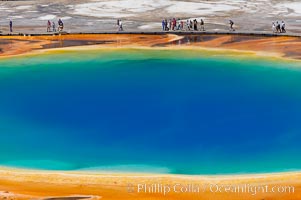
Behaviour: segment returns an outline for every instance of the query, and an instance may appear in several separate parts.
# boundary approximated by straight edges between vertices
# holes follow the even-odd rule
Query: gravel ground
[[[161,22],[164,17],[168,19],[174,17],[184,19],[204,19],[206,24],[206,29],[210,31],[223,31],[228,30],[228,20],[231,19],[235,22],[235,27],[237,31],[250,32],[270,32],[272,21],[285,21],[287,28],[290,33],[301,34],[301,2],[294,0],[286,0],[282,1],[276,0],[189,0],[182,1],[178,0],[90,0],[45,0],[27,1],[0,1],[0,29],[3,33],[7,33],[9,20],[13,20],[15,33],[46,33],[46,26],[47,20],[56,21],[61,17],[65,23],[65,32],[96,32],[113,31],[117,30],[116,25],[116,19],[122,19],[126,31],[157,31],[161,30]]]

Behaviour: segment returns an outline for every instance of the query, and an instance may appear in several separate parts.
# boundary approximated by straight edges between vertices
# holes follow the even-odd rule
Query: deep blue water
[[[281,61],[269,61],[261,59],[238,59],[207,56],[197,56],[187,57],[187,52],[175,52],[137,51],[132,50],[128,52],[121,51],[105,52],[79,52],[23,57],[0,61],[0,165],[55,170],[74,170],[90,168],[96,168],[100,170],[125,170],[188,174],[212,174],[274,172],[301,169],[301,64]]]

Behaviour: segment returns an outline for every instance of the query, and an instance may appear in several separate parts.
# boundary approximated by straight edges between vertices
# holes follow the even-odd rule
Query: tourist
[[[231,20],[229,20],[230,27],[230,31],[235,31],[235,30],[233,26],[234,26],[234,22]]]
[[[188,19],[186,22],[186,31],[189,31],[190,29],[190,21]]]
[[[58,22],[58,30],[59,32],[63,31],[64,25],[61,19],[59,19]]]
[[[50,32],[51,30],[51,24],[50,20],[48,20],[47,25],[47,32]]]
[[[169,22],[166,18],[165,23],[165,31],[169,31]]]
[[[168,31],[168,22],[166,18],[165,21],[165,31]]]
[[[56,26],[54,20],[52,23],[52,31],[55,32],[56,32]]]
[[[195,32],[195,18],[193,21],[193,29]]]
[[[284,21],[282,21],[281,25],[281,29],[280,27],[282,33],[286,33],[285,25]]]
[[[273,21],[272,25],[272,29],[273,33],[276,33],[277,32],[275,23]]]
[[[120,21],[121,20],[117,19],[117,25],[116,23],[117,27],[117,31],[119,31],[120,27]]]
[[[172,30],[172,20],[170,18],[169,23],[169,27],[168,25],[169,30]]]
[[[193,28],[193,23],[191,19],[190,21],[190,30],[194,29]]]
[[[177,22],[175,18],[173,18],[172,25],[172,30],[175,31]]]
[[[180,23],[181,23],[181,30],[184,30],[184,21],[182,19]]]
[[[197,24],[197,20],[195,18],[193,24],[194,22],[194,31],[198,31]]]
[[[201,18],[200,24],[201,30],[204,31],[205,31],[204,24],[203,18],[202,20]]]
[[[119,21],[119,31],[123,31],[123,23],[121,19]]]
[[[177,19],[175,22],[175,30],[180,30],[180,19]]]
[[[162,23],[162,31],[165,31],[166,29],[165,20],[163,18]]]
[[[10,33],[14,32],[13,31],[13,23],[11,19],[9,23]]]
[[[276,23],[276,32],[280,33],[281,31],[280,25],[278,21]]]

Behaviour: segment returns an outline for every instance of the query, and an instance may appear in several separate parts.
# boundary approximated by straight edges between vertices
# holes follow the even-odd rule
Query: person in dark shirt
[[[10,30],[11,34],[13,31],[13,23],[11,19],[9,23]]]
[[[61,19],[59,19],[58,22],[58,31],[63,31],[64,25]]]
[[[230,28],[231,31],[235,31],[234,27],[232,26],[234,26],[234,22],[231,20],[229,20]]]
[[[51,24],[50,20],[48,20],[47,25],[47,32],[50,32],[51,30]]]
[[[201,30],[204,31],[205,31],[204,24],[203,18],[202,20],[201,18],[200,24]]]

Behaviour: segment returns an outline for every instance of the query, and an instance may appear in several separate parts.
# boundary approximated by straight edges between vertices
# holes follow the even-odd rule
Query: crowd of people
[[[64,27],[63,21],[60,18],[58,21],[58,25],[56,30],[56,25],[54,21],[52,23],[49,19],[47,22],[47,32],[58,32],[56,31],[60,32],[63,31]],[[9,20],[9,32],[12,33],[13,31],[13,21],[11,20]]]
[[[64,24],[62,20],[60,18],[58,21],[58,27],[56,30],[56,25],[54,21],[50,22],[52,21],[48,20],[47,25],[47,32],[58,32],[56,31],[60,32],[63,31],[64,27]]]
[[[200,19],[200,21],[196,20],[198,19],[190,20],[192,19],[184,20],[174,18],[172,19],[168,19],[170,20],[164,19],[162,21],[162,31],[205,31],[205,23],[203,19]],[[272,23],[273,27],[272,26],[273,33],[286,33],[286,26],[284,21],[283,20],[280,24],[278,21]],[[234,21],[233,20],[229,20],[229,31],[235,31],[234,25]]]
[[[174,31],[178,30],[185,31],[190,31],[192,30],[197,31],[202,30],[200,31],[205,31],[205,24],[203,19],[201,19],[199,23],[197,20],[198,19],[190,20],[183,20],[174,18],[172,19],[168,19],[170,20],[164,19],[162,21],[162,31]],[[197,28],[200,27],[200,29]]]
[[[272,27],[273,33],[286,33],[286,26],[284,21],[283,20],[280,24],[277,20],[277,22],[273,22],[272,24]]]
[[[205,23],[203,19],[200,19],[200,21],[196,20],[198,19],[190,20],[192,19],[184,20],[174,18],[172,19],[168,19],[170,20],[164,19],[162,21],[162,31],[205,31]],[[235,31],[234,27],[234,23],[233,20],[229,20],[230,27],[230,31]]]

